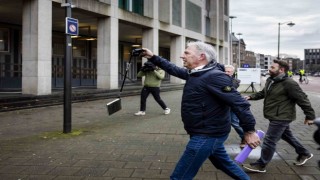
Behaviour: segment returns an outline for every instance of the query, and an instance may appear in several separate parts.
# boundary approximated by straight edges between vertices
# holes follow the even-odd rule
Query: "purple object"
[[[242,164],[247,158],[252,150],[252,148],[246,144],[242,151],[235,157],[235,161],[238,163]],[[256,132],[260,139],[261,140],[264,136],[265,133],[261,130],[257,130]]]

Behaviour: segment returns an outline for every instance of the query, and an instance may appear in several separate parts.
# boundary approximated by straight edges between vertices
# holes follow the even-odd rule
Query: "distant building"
[[[240,60],[240,66],[241,68],[244,63],[245,57],[245,53],[246,45],[243,39],[241,38],[240,40],[236,37],[234,33],[233,32],[231,37],[232,39],[232,54],[233,60],[232,58],[232,63],[234,67],[239,68],[239,58]]]
[[[277,59],[277,57],[269,55],[265,55],[265,56],[264,60],[265,58],[264,63],[264,69],[269,69],[269,68],[273,62],[273,60]]]
[[[264,64],[265,59],[264,54],[256,53],[255,52],[256,64],[257,69],[258,68],[265,69],[265,62]]]
[[[256,68],[256,59],[255,55],[253,51],[245,51],[245,55],[244,62],[242,63],[247,64],[248,64],[250,68]]]
[[[285,59],[281,59],[283,60],[287,62],[288,62],[289,66],[289,69],[294,72],[298,72],[300,70],[298,69],[302,69],[302,66],[300,67],[300,63],[302,65],[301,61],[300,58],[283,58]]]
[[[320,48],[316,48],[312,49],[305,49],[304,52],[305,61],[304,62],[304,69],[309,72],[315,72],[320,71]]]

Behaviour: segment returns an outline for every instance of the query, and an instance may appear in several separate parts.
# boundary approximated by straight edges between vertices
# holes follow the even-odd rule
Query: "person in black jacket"
[[[190,136],[190,139],[182,156],[170,177],[170,180],[193,179],[201,166],[208,157],[214,166],[233,178],[245,180],[250,179],[248,175],[233,161],[230,158],[225,150],[224,143],[231,129],[230,114],[230,108],[236,113],[240,120],[240,124],[245,133],[244,138],[251,148],[255,148],[261,143],[255,131],[255,120],[250,110],[250,105],[246,100],[241,97],[240,93],[233,88],[231,77],[225,74],[223,66],[216,62],[216,54],[214,49],[211,45],[198,41],[196,42],[189,42],[181,57],[185,68],[179,67],[165,59],[155,55],[148,49],[144,48],[141,55],[171,75],[186,80],[183,92],[181,106],[181,114],[185,129]]]
[[[315,112],[306,94],[302,90],[297,82],[287,76],[286,72],[288,71],[290,65],[286,62],[281,60],[274,60],[269,69],[270,76],[267,80],[264,89],[254,94],[244,97],[248,100],[255,100],[264,99],[263,113],[265,118],[269,120],[269,125],[262,146],[260,158],[255,162],[242,166],[246,169],[253,172],[266,172],[266,166],[271,161],[275,151],[277,142],[282,139],[293,147],[298,155],[295,165],[300,166],[304,164],[313,157],[313,154],[303,146],[293,134],[290,128],[290,124],[296,117],[296,104],[301,107],[305,115],[305,119],[304,124],[311,125],[315,117]]]

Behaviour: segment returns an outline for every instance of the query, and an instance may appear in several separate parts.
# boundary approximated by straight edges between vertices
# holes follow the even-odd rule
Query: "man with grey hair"
[[[204,162],[208,157],[214,166],[233,178],[245,180],[250,179],[248,175],[233,161],[230,158],[225,150],[224,143],[227,138],[231,128],[230,121],[230,108],[236,113],[240,120],[240,124],[245,132],[244,138],[250,147],[255,148],[260,144],[259,138],[255,132],[255,120],[250,110],[250,105],[246,100],[242,98],[239,92],[232,88],[232,79],[225,74],[223,66],[216,62],[216,54],[214,49],[211,45],[198,41],[196,42],[189,42],[181,57],[185,68],[179,67],[167,60],[153,54],[149,49],[143,48],[141,55],[171,75],[186,80],[183,92],[181,106],[181,114],[185,129],[190,136],[190,139],[184,152],[175,169],[170,177],[171,180],[193,179]]]
[[[240,145],[240,148],[244,148],[245,146],[244,134],[243,130],[239,124],[239,120],[235,114],[231,111],[230,110],[231,121],[231,125],[237,133],[241,139]],[[225,65],[225,73],[231,77],[229,78],[233,78],[232,79],[233,86],[236,90],[239,86],[241,81],[238,79],[234,77],[234,70],[235,70],[234,66],[230,65]]]

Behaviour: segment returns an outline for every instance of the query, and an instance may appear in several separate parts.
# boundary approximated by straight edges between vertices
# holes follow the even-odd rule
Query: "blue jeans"
[[[238,134],[241,139],[242,141],[244,137],[244,133],[243,130],[239,124],[239,120],[237,116],[231,111],[230,113],[231,117],[231,124],[232,126]]]
[[[208,157],[211,162],[216,168],[221,170],[234,179],[249,180],[250,178],[235,162],[231,160],[226,151],[224,147],[224,143],[228,136],[228,135],[220,137],[211,137],[196,135],[190,137],[190,139],[182,156],[176,166],[174,171],[170,177],[171,180],[192,180],[196,175],[199,169]]]
[[[259,158],[256,163],[265,166],[270,162],[273,156],[276,149],[276,143],[281,139],[282,139],[288,143],[293,147],[295,148],[295,152],[299,155],[308,155],[311,153],[306,149],[305,149],[301,143],[294,137],[290,129],[290,125],[291,121],[282,121],[270,120],[269,126],[266,134],[263,140],[263,141],[260,160]]]

